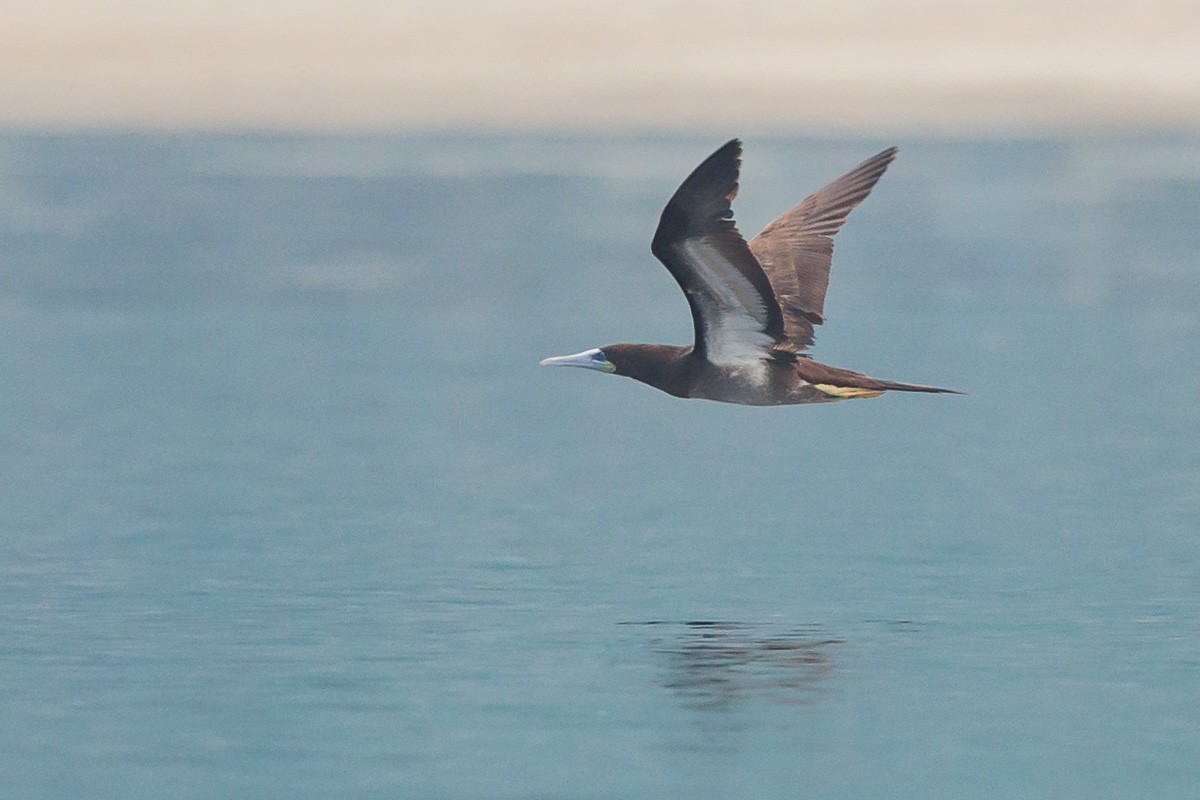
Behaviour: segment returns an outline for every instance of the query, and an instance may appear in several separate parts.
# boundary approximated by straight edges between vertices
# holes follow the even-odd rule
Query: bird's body
[[[823,307],[832,253],[832,238],[850,212],[867,194],[895,156],[895,148],[886,150],[834,181],[775,220],[747,244],[732,221],[731,203],[737,192],[741,145],[735,138],[711,155],[684,181],[664,209],[650,249],[677,280],[691,307],[695,331],[694,345],[618,344],[543,360],[543,364],[585,367],[627,376],[675,396],[749,405],[782,405],[829,402],[856,397],[875,397],[888,390],[945,393],[953,390],[884,380],[814,361],[805,352],[813,343],[813,327],[824,322]]]
[[[784,351],[769,359],[760,359],[743,364],[715,364],[699,356],[692,347],[622,343],[603,347],[606,359],[616,367],[615,372],[653,386],[674,396],[748,405],[784,405],[829,402],[856,397],[875,397],[889,390],[928,392],[946,392],[950,390],[884,380],[824,364],[807,357]]]

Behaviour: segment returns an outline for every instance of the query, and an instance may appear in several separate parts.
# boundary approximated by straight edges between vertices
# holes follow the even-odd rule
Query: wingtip
[[[735,160],[740,166],[743,149],[743,143],[740,138],[734,137],[721,146],[716,152],[719,153],[731,152]]]

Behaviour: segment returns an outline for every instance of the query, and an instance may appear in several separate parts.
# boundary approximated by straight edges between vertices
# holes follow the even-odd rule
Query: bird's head
[[[686,396],[690,348],[680,346],[620,343],[592,349],[576,354],[543,359],[539,364],[581,367],[624,376],[653,386],[676,396]]]

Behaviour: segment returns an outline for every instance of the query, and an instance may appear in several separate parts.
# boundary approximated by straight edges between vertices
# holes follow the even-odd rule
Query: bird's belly
[[[696,382],[691,391],[690,397],[737,404],[767,406],[833,402],[840,398],[830,396],[800,378],[791,369],[780,369],[764,363],[760,369],[750,368],[746,369],[724,368],[705,376]]]

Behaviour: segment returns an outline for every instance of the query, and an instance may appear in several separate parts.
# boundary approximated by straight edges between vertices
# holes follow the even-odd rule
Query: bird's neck
[[[642,344],[620,345],[619,360],[615,360],[618,374],[629,377],[679,397],[687,397],[695,367],[694,362],[700,360],[693,355],[692,347],[672,345]]]

